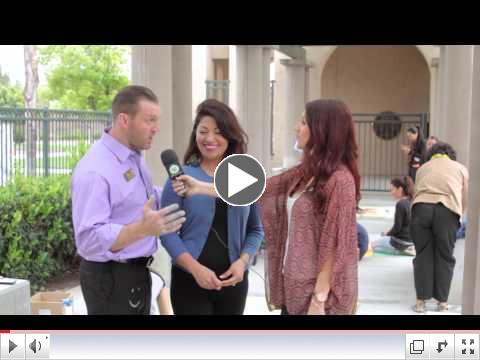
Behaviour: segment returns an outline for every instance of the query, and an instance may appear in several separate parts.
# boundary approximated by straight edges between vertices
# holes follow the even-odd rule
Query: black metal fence
[[[0,185],[4,184],[15,174],[34,176],[44,176],[69,173],[82,148],[86,148],[101,137],[103,129],[111,124],[111,113],[107,112],[78,111],[35,109],[0,108]],[[409,127],[420,126],[425,137],[429,132],[428,113],[410,114],[379,113],[381,114],[353,114],[359,152],[359,165],[362,178],[361,191],[389,191],[391,178],[408,174],[407,155],[401,151],[401,145],[409,144],[405,133]],[[273,99],[273,81],[271,87],[271,102]]]
[[[51,174],[62,174],[71,172],[72,163],[81,149],[87,147],[100,137],[104,128],[111,124],[111,113],[107,112],[75,111],[38,109],[0,108],[0,185],[5,183],[16,174],[32,176],[47,176]]]
[[[428,117],[428,113],[412,114],[397,114],[388,112],[377,114],[353,114],[357,139],[357,143],[359,147],[359,168],[362,179],[361,191],[390,191],[390,181],[393,177],[400,176],[404,176],[408,174],[408,160],[407,156],[401,149],[402,145],[408,145],[408,139],[406,135],[406,130],[411,127],[419,126],[425,137],[429,135]]]

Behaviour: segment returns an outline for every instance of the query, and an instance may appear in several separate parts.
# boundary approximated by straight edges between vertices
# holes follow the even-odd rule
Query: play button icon
[[[11,353],[14,349],[18,347],[18,345],[16,345],[13,341],[9,340],[9,353]]]
[[[227,203],[234,206],[244,206],[249,205],[258,200],[265,190],[266,180],[266,175],[263,166],[252,156],[245,154],[236,154],[226,157],[217,167],[214,176],[214,183],[217,194]]]
[[[18,334],[16,333],[10,334],[0,334],[0,359],[7,359],[11,360],[18,359],[25,359],[26,355],[25,346],[25,341],[26,337],[25,334]]]
[[[228,162],[228,196],[229,198],[258,181],[258,179],[234,165]]]

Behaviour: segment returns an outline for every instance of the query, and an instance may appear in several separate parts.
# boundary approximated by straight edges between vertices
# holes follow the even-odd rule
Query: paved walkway
[[[376,255],[368,254],[359,264],[359,303],[358,314],[378,315],[383,314],[408,315],[416,315],[412,308],[415,301],[415,292],[413,284],[413,278],[412,257],[402,256]],[[368,211],[359,217],[359,222],[367,228],[371,240],[375,239],[393,224],[394,208],[395,203],[388,194],[376,193],[363,196],[360,206]],[[264,315],[268,314],[272,315],[279,314],[279,311],[269,312],[265,300],[263,267],[264,265],[263,258],[260,257],[256,265],[250,273],[249,278],[250,285],[245,314],[250,315],[260,314]],[[449,300],[451,306],[449,314],[460,314],[461,310],[464,240],[457,240],[455,251],[457,262]],[[75,300],[74,310],[75,314],[87,314],[80,288],[67,289],[72,292]],[[427,304],[427,314],[439,314],[434,311],[435,304]]]

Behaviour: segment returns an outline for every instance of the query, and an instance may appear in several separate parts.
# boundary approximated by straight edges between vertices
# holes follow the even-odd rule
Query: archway
[[[339,46],[332,50],[326,62],[321,75],[321,98],[338,98],[343,100],[355,114],[357,138],[359,146],[360,167],[363,178],[363,190],[388,190],[390,177],[407,175],[407,158],[400,150],[401,144],[407,143],[405,130],[424,121],[430,106],[430,71],[424,54],[415,46]],[[390,119],[398,120],[398,124],[390,125],[381,122]],[[383,112],[389,115],[385,118],[376,115]]]

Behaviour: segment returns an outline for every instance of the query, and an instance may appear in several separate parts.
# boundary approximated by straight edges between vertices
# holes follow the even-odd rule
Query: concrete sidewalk
[[[412,308],[416,299],[413,278],[412,256],[399,256],[379,255],[375,254],[365,257],[359,264],[359,301],[358,314],[367,315],[416,315]],[[368,211],[359,216],[358,220],[369,232],[370,241],[374,240],[379,237],[381,232],[386,230],[393,225],[394,209],[395,203],[388,193],[364,194],[360,206]],[[264,258],[260,256],[256,265],[249,274],[249,291],[245,311],[245,315],[272,315],[279,314],[279,311],[270,312],[266,305],[264,285]],[[446,314],[461,314],[461,308],[462,284],[464,256],[464,239],[456,241],[455,254],[457,261],[449,299],[450,311]],[[79,286],[67,290],[72,292],[74,296],[74,314],[86,314],[86,308]],[[427,314],[439,314],[434,311],[435,304],[427,304]]]

